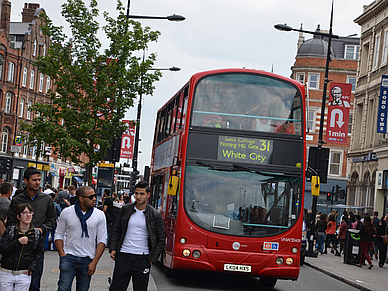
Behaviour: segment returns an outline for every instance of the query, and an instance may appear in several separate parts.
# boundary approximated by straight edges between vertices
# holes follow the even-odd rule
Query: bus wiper
[[[209,168],[209,170],[227,171],[231,172],[232,170],[228,168],[220,168],[212,166],[210,164],[203,162],[199,160],[197,160],[196,163],[201,166],[204,166]]]
[[[274,175],[274,173],[268,173],[256,170],[252,168],[247,167],[242,165],[237,164],[233,164],[233,166],[234,170],[247,171],[247,172],[259,174],[265,176],[269,176],[273,177]]]

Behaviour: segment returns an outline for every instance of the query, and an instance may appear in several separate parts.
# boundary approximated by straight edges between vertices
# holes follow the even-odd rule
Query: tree
[[[70,26],[72,35],[70,40],[63,32],[63,27],[54,26],[48,16],[42,13],[45,25],[41,31],[50,38],[50,44],[47,55],[43,57],[39,57],[36,63],[40,72],[49,76],[54,82],[56,90],[50,93],[50,104],[34,104],[31,110],[37,113],[37,117],[30,123],[23,123],[22,128],[29,136],[31,143],[36,145],[43,141],[53,147],[55,153],[64,158],[70,158],[72,162],[79,164],[81,154],[85,154],[90,161],[85,165],[90,167],[89,183],[91,180],[91,168],[103,159],[107,149],[111,146],[113,138],[119,135],[126,129],[124,124],[121,120],[140,92],[144,94],[152,94],[154,89],[153,83],[161,77],[161,72],[146,73],[156,61],[156,54],[152,53],[146,59],[142,59],[137,52],[147,49],[150,42],[156,41],[160,33],[147,27],[142,27],[139,22],[128,20],[124,13],[123,4],[118,0],[116,9],[119,13],[117,18],[111,18],[107,12],[102,13],[107,24],[101,28],[109,41],[109,47],[102,50],[100,41],[97,35],[101,29],[97,20],[99,13],[96,0],[91,0],[88,8],[82,0],[68,0],[62,7],[62,15]]]

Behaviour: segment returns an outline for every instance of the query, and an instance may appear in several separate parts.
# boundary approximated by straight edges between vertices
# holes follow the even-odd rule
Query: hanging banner
[[[379,103],[378,114],[377,129],[377,133],[387,133],[387,116],[388,110],[387,105],[388,85],[388,75],[382,75]]]
[[[132,127],[133,121],[128,120],[124,120],[122,121],[128,123],[129,127],[128,130],[123,133],[122,138],[121,145],[120,158],[127,159],[132,159],[133,157],[134,144],[135,132],[135,128],[133,125]]]
[[[351,94],[352,84],[343,83],[331,82],[330,87],[329,103],[328,110],[326,132],[326,143],[336,143],[347,144],[348,133],[349,117],[350,104],[351,100]]]

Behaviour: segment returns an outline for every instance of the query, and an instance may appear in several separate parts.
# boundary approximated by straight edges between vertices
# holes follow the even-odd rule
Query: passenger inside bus
[[[270,106],[266,104],[265,104],[252,108],[249,112],[245,113],[251,115],[256,113],[256,111],[259,118],[251,119],[249,123],[249,127],[248,128],[252,130],[268,132],[273,131],[272,126],[272,120],[269,118],[270,114]]]
[[[228,126],[227,120],[224,116],[217,114],[211,114],[203,118],[202,125],[202,126],[206,126],[222,128],[227,128]],[[212,110],[210,111],[217,113],[217,112],[221,112],[221,104],[218,102],[214,102],[212,106]]]
[[[287,120],[282,124],[278,126],[275,128],[275,132],[281,133],[294,134],[295,134],[295,128],[294,124]]]

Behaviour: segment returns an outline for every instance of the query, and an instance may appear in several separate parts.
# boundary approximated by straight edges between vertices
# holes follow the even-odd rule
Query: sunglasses
[[[97,197],[97,194],[93,194],[94,195],[85,196],[80,196],[83,197],[93,200],[92,199]]]

